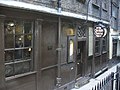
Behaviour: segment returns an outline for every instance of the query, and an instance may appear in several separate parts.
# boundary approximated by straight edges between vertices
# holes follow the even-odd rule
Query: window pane
[[[15,20],[11,21],[9,20],[5,20],[4,27],[4,36],[5,34],[4,38],[5,52],[4,51],[5,55],[4,53],[5,61],[5,73],[6,77],[13,76],[18,74],[22,74],[28,72],[32,70],[32,63],[33,65],[32,60],[32,24],[34,24],[30,22],[24,23],[24,21],[18,20],[20,21]]]
[[[99,46],[100,44],[99,40],[98,42],[97,40],[95,43],[95,46]]]
[[[21,74],[23,71],[23,63],[19,63],[15,64],[15,74]]]
[[[99,53],[99,47],[96,47],[95,49],[95,53]]]
[[[24,62],[23,65],[23,72],[26,73],[24,72],[29,72],[30,70],[30,61],[28,62]]]
[[[5,48],[14,48],[14,35],[5,35]]]
[[[26,49],[25,49],[23,53],[24,60],[25,59],[30,59],[31,57],[31,53],[32,49],[30,48]]]
[[[70,61],[74,60],[73,59],[73,53],[74,49],[73,44],[74,46],[73,40],[70,40],[70,46],[69,50],[71,51],[69,51]]]
[[[27,33],[32,33],[32,23],[24,23],[24,32]]]
[[[16,35],[15,38],[15,47],[18,48],[23,47],[23,41],[24,43],[23,39],[24,41],[24,36],[22,35]]]
[[[13,74],[13,70],[14,72],[13,65],[6,65],[5,68],[5,73],[6,77],[14,75]]]
[[[8,63],[13,61],[13,56],[14,58],[13,53],[15,52],[11,51],[5,51],[5,62]]]
[[[30,71],[30,63],[28,62],[21,62],[23,63],[19,63],[15,64],[15,74],[20,74],[25,73]]]
[[[15,50],[15,59],[20,60],[18,59],[22,59],[22,50]]]
[[[23,27],[22,22],[16,22],[16,25],[15,34],[23,34]]]
[[[25,35],[24,43],[25,45],[23,46],[27,47],[31,46],[32,36],[31,34],[27,34],[29,35]]]
[[[5,27],[4,25],[5,33],[6,34],[14,34],[15,28],[15,23],[12,21],[5,21]]]
[[[74,47],[74,42],[71,38],[69,41],[69,45],[68,48],[69,46],[68,55],[68,62],[73,62],[74,58],[73,59]]]

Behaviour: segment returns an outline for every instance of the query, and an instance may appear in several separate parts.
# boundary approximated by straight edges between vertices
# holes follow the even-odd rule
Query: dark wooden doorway
[[[42,23],[42,33],[41,48],[41,90],[52,90],[54,89],[56,84],[57,70],[57,54],[56,50],[57,46],[57,31],[58,27],[56,26],[58,26],[56,22],[45,21],[43,22]]]
[[[86,50],[86,42],[84,41],[78,41],[77,44],[77,78],[82,77],[84,75],[85,67],[84,68],[85,64],[85,58],[86,52],[85,54]]]

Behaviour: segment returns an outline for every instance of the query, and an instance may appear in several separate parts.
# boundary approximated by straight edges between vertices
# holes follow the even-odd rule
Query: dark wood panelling
[[[72,63],[71,64],[67,64],[66,66],[66,64],[62,66],[61,67],[61,71],[62,85],[63,85],[72,81],[75,79],[75,70],[74,65],[76,64]]]
[[[53,22],[43,22],[42,25],[42,39],[41,44],[42,52],[40,53],[42,53],[41,57],[42,61],[42,67],[46,67],[57,64],[57,54],[56,50],[57,46],[57,23]]]
[[[87,69],[86,73],[89,74],[91,73],[92,65],[93,56],[89,56],[91,57],[88,57],[87,62]]]
[[[100,56],[96,57],[95,58],[95,72],[98,72],[100,69]]]
[[[5,76],[4,72],[5,72],[4,59],[4,43],[3,45],[4,41],[3,36],[4,38],[3,34],[4,26],[4,19],[3,21],[4,17],[5,16],[0,16],[0,43],[1,41],[0,48],[0,90],[5,90]]]
[[[36,84],[35,79],[35,75],[28,75],[30,76],[26,76],[19,78],[6,81],[6,86],[7,90],[36,90]]]
[[[107,61],[107,53],[103,53],[105,54],[102,54],[102,63],[101,63],[103,68],[106,67]]]
[[[61,63],[66,63],[67,61],[67,36],[65,32],[65,28],[66,27],[62,26],[61,35],[61,43],[62,47],[61,54]]]
[[[41,77],[41,81],[40,79],[41,84],[39,90],[53,90],[55,88],[56,84],[57,71],[57,67],[55,67],[53,68],[47,69],[42,71],[41,74],[42,72]]]

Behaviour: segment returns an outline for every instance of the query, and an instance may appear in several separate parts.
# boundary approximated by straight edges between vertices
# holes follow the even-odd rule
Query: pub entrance
[[[84,41],[78,41],[77,44],[77,61],[76,59],[77,65],[77,78],[82,77],[84,75],[85,67],[85,58],[86,52],[85,54],[86,50],[85,47],[86,49],[85,45],[86,47],[86,42]]]

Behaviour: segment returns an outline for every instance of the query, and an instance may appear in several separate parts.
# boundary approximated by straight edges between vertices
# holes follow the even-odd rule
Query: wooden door
[[[85,49],[86,51],[85,47],[86,45],[85,41],[78,41],[77,46],[77,78],[81,77],[82,76],[83,76],[85,68],[84,65],[85,67]]]
[[[57,54],[56,50],[57,46],[57,24],[56,22],[44,21],[42,23],[42,35],[41,39],[42,37],[41,42],[41,67],[42,65],[41,70],[41,90],[52,90],[54,89],[56,84],[57,70]]]

